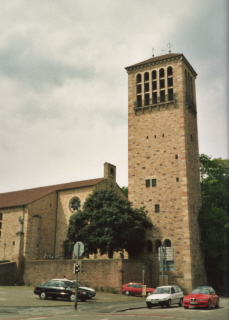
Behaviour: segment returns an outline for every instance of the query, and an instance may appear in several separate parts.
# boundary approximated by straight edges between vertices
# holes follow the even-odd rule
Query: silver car
[[[166,307],[164,306],[170,307],[174,304],[178,304],[179,306],[183,306],[183,296],[184,296],[182,291],[179,286],[173,285],[171,286],[163,286],[157,287],[153,293],[147,297],[146,302],[147,307],[150,309],[154,306],[156,306],[160,305],[162,307]]]

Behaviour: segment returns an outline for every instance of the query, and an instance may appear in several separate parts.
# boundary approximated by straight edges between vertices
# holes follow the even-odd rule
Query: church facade
[[[197,75],[195,71],[183,54],[170,53],[165,55],[151,58],[126,68],[128,75],[128,171],[129,178],[128,185],[128,197],[135,207],[145,206],[153,223],[153,228],[148,234],[148,243],[145,257],[152,259],[154,274],[154,283],[175,283],[191,291],[193,287],[206,283],[205,273],[200,245],[200,236],[198,222],[198,212],[201,206],[201,199],[198,140],[196,100],[195,79]],[[167,259],[159,258],[159,253]]]
[[[0,260],[20,261],[21,259],[30,260],[57,259],[62,259],[71,258],[72,252],[68,252],[68,246],[66,245],[68,224],[70,216],[83,206],[86,199],[94,190],[106,188],[116,190],[120,196],[126,198],[126,196],[116,182],[116,167],[108,163],[104,163],[104,177],[96,179],[87,180],[31,189],[5,193],[0,193]]]

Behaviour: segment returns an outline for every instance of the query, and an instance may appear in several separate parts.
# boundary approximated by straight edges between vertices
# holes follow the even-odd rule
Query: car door
[[[171,303],[174,304],[178,303],[178,291],[177,293],[174,287],[171,287]]]
[[[141,295],[142,293],[142,285],[138,284],[135,284],[135,288],[134,288],[136,293],[134,294],[137,295]]]

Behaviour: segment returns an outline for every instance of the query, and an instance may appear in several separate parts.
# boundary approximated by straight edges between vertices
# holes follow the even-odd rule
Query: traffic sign
[[[73,251],[76,256],[76,257],[80,257],[84,252],[84,244],[81,242],[76,242],[76,244],[74,246],[74,251]]]

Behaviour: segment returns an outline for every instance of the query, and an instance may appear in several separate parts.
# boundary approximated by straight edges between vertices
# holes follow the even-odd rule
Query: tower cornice
[[[146,67],[157,66],[155,65],[163,64],[166,62],[170,62],[177,60],[183,60],[185,63],[195,76],[197,76],[197,74],[193,68],[183,54],[173,53],[169,53],[171,54],[166,54],[161,56],[153,57],[149,59],[143,61],[139,63],[126,67],[127,73],[128,73],[135,70],[140,70]]]

